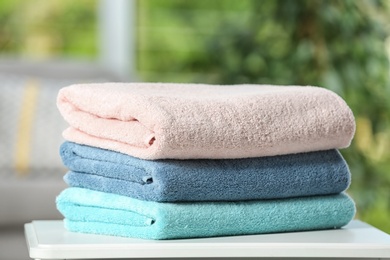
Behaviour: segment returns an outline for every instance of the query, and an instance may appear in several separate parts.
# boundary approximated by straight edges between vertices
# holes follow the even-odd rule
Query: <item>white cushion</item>
[[[55,198],[66,186],[63,180],[63,176],[67,170],[63,165],[59,155],[59,147],[63,141],[62,132],[67,126],[56,106],[56,99],[59,89],[71,84],[83,82],[87,80],[43,77],[42,75],[35,76],[7,73],[2,72],[0,76],[0,226],[24,223],[36,219],[57,219],[61,218],[55,206]],[[87,81],[91,82],[102,81],[101,79]]]

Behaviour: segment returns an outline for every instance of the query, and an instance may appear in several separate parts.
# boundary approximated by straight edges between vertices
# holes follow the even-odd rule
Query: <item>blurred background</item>
[[[341,151],[349,165],[352,173],[352,183],[349,192],[357,203],[358,218],[390,233],[390,37],[390,1],[372,0],[191,0],[66,0],[1,0],[0,5],[0,142],[1,153],[0,166],[3,177],[3,191],[12,192],[6,182],[13,180],[16,184],[33,178],[32,188],[48,178],[60,180],[64,171],[58,162],[57,146],[61,141],[58,133],[63,126],[55,107],[55,96],[59,88],[73,82],[119,81],[193,82],[227,84],[244,83],[302,85],[315,85],[330,89],[343,97],[352,109],[356,118],[357,130],[353,143],[350,147]],[[20,209],[21,201],[10,202],[8,198],[0,212],[0,226],[2,216],[12,220]],[[32,123],[39,116],[44,118],[44,133],[35,137],[40,130]],[[36,160],[21,159],[29,157],[23,151],[35,154]],[[41,107],[28,103],[35,97]],[[34,199],[40,191],[33,188]],[[51,200],[60,187],[52,191]],[[54,206],[43,204],[42,208]],[[30,144],[39,137],[39,142]]]

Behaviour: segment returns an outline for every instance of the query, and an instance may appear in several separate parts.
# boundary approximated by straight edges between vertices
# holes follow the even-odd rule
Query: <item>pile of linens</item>
[[[64,177],[68,187],[59,194],[56,200],[57,209],[64,215],[64,227],[70,231],[149,239],[166,239],[255,234],[341,228],[352,220],[355,214],[355,203],[346,193],[351,181],[348,165],[338,150],[349,146],[355,131],[355,121],[352,112],[344,100],[334,93],[323,88],[307,86],[239,85],[178,84],[160,83],[105,83],[72,85],[59,91],[57,102],[58,108],[69,126],[63,133],[65,140],[60,149],[60,154],[64,164],[69,170]]]

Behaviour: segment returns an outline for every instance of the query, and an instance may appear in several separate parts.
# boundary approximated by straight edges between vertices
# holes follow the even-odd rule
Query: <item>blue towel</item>
[[[350,222],[355,214],[355,206],[353,200],[344,193],[333,195],[318,196],[271,200],[258,200],[235,202],[184,202],[166,203],[138,200],[130,197],[84,189],[71,187],[66,189],[57,197],[56,204],[58,209],[64,216],[65,227],[70,231],[149,239],[164,239],[255,234],[339,228]]]
[[[200,201],[268,199],[331,194],[339,193],[347,189],[350,183],[350,174],[347,164],[337,150],[333,150],[259,158],[214,160],[162,160],[150,161],[136,158],[117,152],[66,142],[61,145],[60,153],[64,163],[71,171],[64,177],[69,186],[85,188],[127,196],[143,200],[158,201]]]

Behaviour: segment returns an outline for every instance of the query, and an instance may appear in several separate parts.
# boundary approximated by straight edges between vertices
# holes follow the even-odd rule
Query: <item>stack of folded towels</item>
[[[140,83],[107,83],[103,84],[83,84],[66,87],[59,92],[57,102],[60,112],[70,126],[62,133],[65,139],[60,152],[63,162],[69,171],[64,178],[69,186],[56,198],[57,209],[65,216],[64,225],[70,231],[150,239],[165,239],[270,233],[339,228],[350,222],[355,214],[355,203],[345,192],[350,183],[350,173],[347,165],[338,150],[349,146],[355,131],[355,122],[351,110],[339,96],[327,89],[306,86],[236,85],[227,86],[195,84]]]

